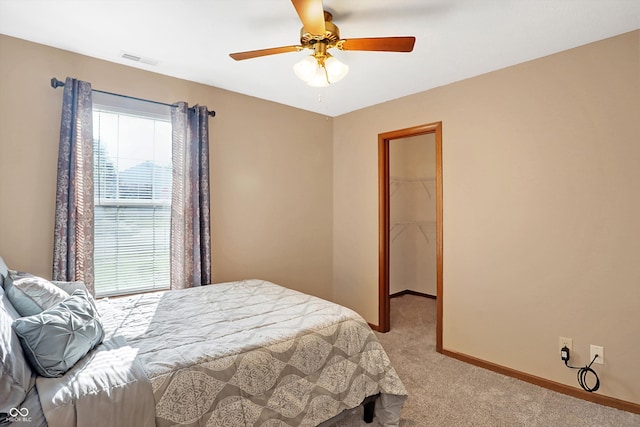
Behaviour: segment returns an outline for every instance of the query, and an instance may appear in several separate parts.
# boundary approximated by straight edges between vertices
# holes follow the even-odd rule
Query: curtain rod
[[[175,104],[169,104],[161,102],[140,98],[109,92],[93,89],[91,91],[105,94],[117,96],[129,99],[147,102],[172,107],[178,106]],[[55,89],[59,87],[65,87],[65,82],[61,81],[54,77],[51,80],[51,87]],[[216,114],[215,111],[209,111],[208,114],[211,117],[215,117]]]

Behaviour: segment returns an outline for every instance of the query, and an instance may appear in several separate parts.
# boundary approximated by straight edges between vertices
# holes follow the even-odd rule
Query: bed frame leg
[[[375,402],[376,402],[375,398],[364,403],[364,408],[363,421],[368,424],[372,423],[374,418]]]

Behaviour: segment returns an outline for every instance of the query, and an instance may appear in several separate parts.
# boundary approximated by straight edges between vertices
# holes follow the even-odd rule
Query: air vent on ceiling
[[[130,60],[131,61],[138,62],[154,66],[158,64],[158,61],[153,59],[143,57],[130,53],[122,51],[120,56],[124,59]]]

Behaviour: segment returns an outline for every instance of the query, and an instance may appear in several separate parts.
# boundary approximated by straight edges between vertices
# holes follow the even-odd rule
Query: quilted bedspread
[[[358,314],[344,307],[261,280],[247,280],[172,291],[154,293],[110,300],[119,327],[116,333],[123,336],[134,350],[152,386],[155,402],[156,426],[315,426],[347,409],[357,407],[365,397],[379,393],[400,401],[394,410],[398,413],[406,391],[384,350],[367,324]]]

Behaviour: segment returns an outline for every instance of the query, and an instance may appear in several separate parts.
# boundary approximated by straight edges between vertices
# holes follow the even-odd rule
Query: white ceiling
[[[343,80],[323,89],[309,87],[294,76],[292,66],[310,51],[276,55],[235,62],[228,53],[298,44],[301,24],[290,0],[0,0],[0,33],[122,64],[197,82],[323,114],[333,117],[368,106],[422,91],[640,28],[640,0],[324,0],[324,8],[332,13],[343,38],[415,35],[417,39],[413,53],[361,52],[332,50],[332,54],[350,67],[349,73]],[[120,58],[122,51],[156,61],[157,65],[143,64]]]

